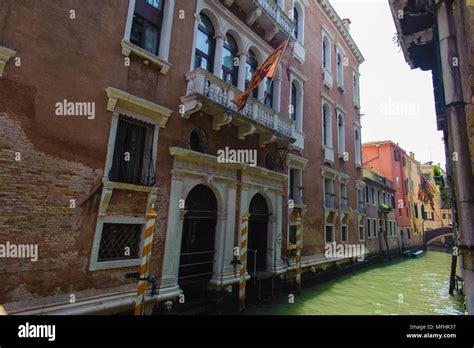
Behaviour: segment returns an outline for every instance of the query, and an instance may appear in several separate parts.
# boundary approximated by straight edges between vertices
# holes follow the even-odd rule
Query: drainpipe
[[[465,284],[466,306],[468,312],[474,315],[474,213],[474,183],[469,151],[469,143],[465,110],[465,104],[462,92],[462,86],[459,68],[452,66],[453,58],[458,56],[454,26],[454,20],[452,12],[452,1],[438,1],[437,18],[437,23],[439,38],[440,55],[446,105],[446,115],[448,127],[449,145],[452,154],[457,153],[457,160],[452,160],[452,170],[454,182],[454,187],[457,197],[457,208],[460,237],[460,243],[459,247],[461,256],[460,261],[461,270]]]
[[[449,289],[449,294],[453,296],[455,285],[456,280],[457,260],[457,253],[453,252],[459,250],[459,245],[457,229],[457,222],[458,220],[456,208],[456,195],[454,191],[454,184],[452,176],[452,158],[449,154],[448,140],[448,135],[447,130],[444,130],[443,133],[445,141],[444,142],[445,147],[446,165],[446,169],[447,185],[449,190],[449,194],[451,215],[451,222],[453,233],[453,246],[451,262],[451,267]]]

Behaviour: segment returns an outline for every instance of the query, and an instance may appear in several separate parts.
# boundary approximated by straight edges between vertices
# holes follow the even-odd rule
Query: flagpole
[[[279,58],[278,62],[278,66],[280,63],[282,58],[286,52],[287,47],[289,42],[290,42],[290,38],[288,38],[282,53]],[[268,94],[268,91],[265,87],[265,92],[264,96],[262,100],[258,99],[258,100],[263,102],[264,104],[266,99],[266,98]],[[271,86],[271,84],[272,84],[276,74],[275,73],[272,77],[269,85]]]

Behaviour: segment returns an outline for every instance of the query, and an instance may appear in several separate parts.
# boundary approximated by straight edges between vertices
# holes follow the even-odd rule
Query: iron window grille
[[[109,180],[116,182],[120,182],[144,186],[153,186],[156,181],[155,172],[153,162],[153,140],[154,126],[149,124],[128,118],[121,115],[118,122],[114,153],[112,166],[109,173]]]
[[[107,223],[103,225],[102,235],[98,255],[98,262],[133,259],[137,259],[139,256],[139,251],[141,236],[142,225],[138,224],[117,224]]]

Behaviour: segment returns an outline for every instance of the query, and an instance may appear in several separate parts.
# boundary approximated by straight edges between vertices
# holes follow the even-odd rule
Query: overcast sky
[[[362,110],[362,138],[363,142],[389,139],[397,143],[408,152],[413,151],[417,160],[423,163],[431,160],[441,164],[444,169],[445,162],[444,147],[442,140],[442,132],[437,131],[431,75],[431,71],[411,70],[399,48],[391,41],[396,31],[387,0],[329,0],[341,18],[349,18],[352,22],[350,32],[366,60],[360,67],[361,102]]]

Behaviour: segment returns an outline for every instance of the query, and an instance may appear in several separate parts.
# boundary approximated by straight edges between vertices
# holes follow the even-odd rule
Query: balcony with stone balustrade
[[[269,42],[274,39],[279,42],[289,37],[294,38],[295,29],[295,25],[293,22],[281,7],[275,0],[223,0],[223,4],[227,7],[232,10],[235,6],[246,14],[246,24],[251,27],[255,24],[265,30],[265,40]]]
[[[259,145],[264,148],[266,144],[277,142],[279,147],[286,147],[296,142],[298,134],[295,129],[295,123],[288,116],[269,107],[257,99],[250,97],[244,109],[238,112],[236,107],[231,101],[234,97],[242,92],[236,87],[227,83],[205,69],[197,68],[186,75],[187,83],[186,95],[181,98],[182,105],[180,112],[183,118],[189,118],[193,115],[201,112],[213,118],[213,130],[219,130],[224,126],[231,124],[238,127],[238,136],[242,141],[248,136],[255,134],[259,136]]]

